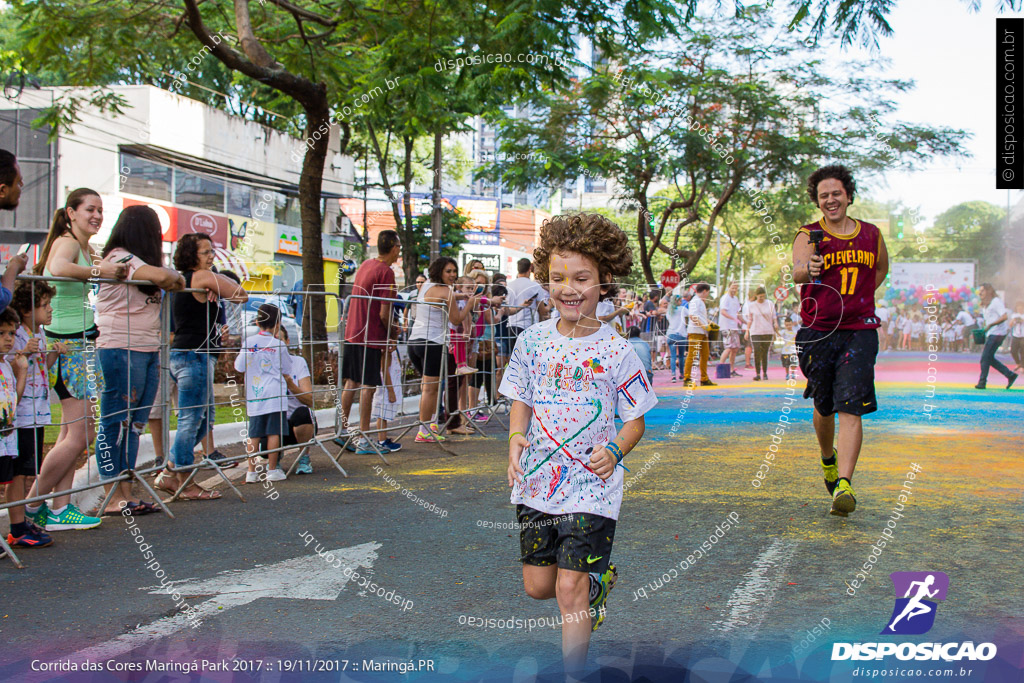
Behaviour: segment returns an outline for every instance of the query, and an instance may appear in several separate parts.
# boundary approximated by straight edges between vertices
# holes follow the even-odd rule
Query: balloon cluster
[[[938,304],[948,304],[956,302],[966,302],[969,306],[976,297],[972,289],[964,285],[957,287],[951,285],[937,289],[927,290],[922,284],[915,287],[903,289],[888,288],[884,295],[885,301],[899,305],[923,305],[929,302],[929,297],[933,297]]]

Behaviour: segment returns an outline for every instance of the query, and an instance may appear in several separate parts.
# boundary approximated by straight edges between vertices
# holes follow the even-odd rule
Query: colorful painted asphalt
[[[914,642],[964,640],[999,643],[999,656],[988,664],[977,663],[971,680],[1018,680],[1024,631],[1020,576],[1024,387],[1006,391],[993,375],[987,391],[976,391],[977,357],[945,354],[930,364],[925,354],[882,354],[878,367],[879,412],[865,419],[865,445],[855,479],[859,508],[847,519],[829,516],[807,401],[797,398],[789,412],[780,368],[766,384],[743,377],[691,392],[655,377],[660,404],[648,417],[648,434],[627,460],[632,472],[613,547],[620,580],[609,601],[608,621],[594,636],[590,660],[627,679],[690,668],[699,680],[728,680],[745,672],[774,680],[850,680],[855,663],[830,661],[831,642],[880,641],[894,601],[890,571],[944,571],[950,578],[949,592],[928,635],[901,637]],[[433,446],[408,444],[382,471],[418,497],[449,512],[444,518],[412,502],[376,473],[374,456],[345,456],[350,479],[343,479],[315,456],[316,474],[279,483],[280,499],[271,502],[247,487],[248,501],[178,504],[175,522],[153,514],[138,521],[170,577],[206,579],[228,570],[251,569],[310,553],[299,534],[307,530],[330,549],[380,543],[369,576],[416,603],[408,613],[351,584],[330,602],[266,597],[204,620],[202,627],[156,638],[118,661],[304,658],[339,661],[432,659],[437,674],[347,674],[356,680],[527,680],[533,673],[556,673],[561,639],[557,628],[492,628],[469,625],[468,618],[537,620],[558,615],[554,602],[539,603],[524,595],[518,558],[518,531],[496,526],[514,521],[505,481],[506,454],[502,427],[492,420],[489,437],[451,439],[446,453]],[[51,661],[104,642],[175,611],[168,598],[139,589],[154,584],[120,519],[108,519],[101,530],[58,534],[58,545],[26,556],[26,571],[0,564],[0,592],[5,600],[0,680],[25,669],[33,658]],[[869,575],[850,595],[849,588],[886,528],[914,462],[918,467],[906,505]],[[759,489],[753,485],[782,414],[791,420]],[[281,674],[280,680],[338,680],[338,674],[322,678]]]

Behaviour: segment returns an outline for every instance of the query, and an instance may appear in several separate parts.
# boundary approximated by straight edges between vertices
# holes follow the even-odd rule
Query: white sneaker
[[[270,469],[266,477],[268,481],[279,481],[286,480],[287,476],[285,472],[280,468]]]
[[[255,483],[259,483],[259,477],[258,472],[253,471],[249,471],[246,473],[245,482],[246,484]]]

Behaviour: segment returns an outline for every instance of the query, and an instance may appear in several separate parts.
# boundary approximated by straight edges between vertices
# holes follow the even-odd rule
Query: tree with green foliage
[[[981,200],[961,203],[946,210],[935,219],[933,228],[926,233],[928,238],[928,261],[955,260],[976,260],[978,264],[978,282],[992,281],[1003,268],[1007,252],[1005,233],[1006,223],[1006,209]]]
[[[536,92],[530,98],[539,114],[529,120],[495,116],[504,153],[521,155],[529,161],[512,168],[489,167],[483,173],[518,189],[543,182],[557,186],[589,174],[613,180],[622,205],[635,211],[640,264],[647,282],[657,282],[652,260],[658,250],[670,257],[682,273],[692,273],[711,243],[717,223],[728,207],[750,205],[744,197],[758,190],[775,190],[789,185],[802,188],[808,174],[824,159],[842,162],[859,171],[873,172],[918,163],[933,156],[961,155],[963,131],[898,124],[898,134],[884,140],[873,117],[893,110],[890,93],[910,87],[908,83],[872,77],[865,65],[846,65],[853,77],[826,77],[820,62],[808,57],[802,45],[784,33],[767,41],[770,17],[750,18],[695,20],[679,45],[647,55],[623,46],[609,65],[580,80],[572,93]],[[827,104],[842,100],[848,108],[840,110]],[[543,151],[543,161],[528,155],[533,150]]]
[[[442,210],[442,228],[440,250],[440,255],[452,258],[457,258],[467,240],[465,230],[470,229],[470,217],[457,211],[446,208]],[[412,259],[407,253],[414,253],[418,255],[416,266],[412,271],[414,276],[407,281],[414,281],[416,273],[425,271],[430,261],[430,240],[431,214],[425,213],[414,218],[413,223],[416,228],[412,245],[403,252],[403,261]]]

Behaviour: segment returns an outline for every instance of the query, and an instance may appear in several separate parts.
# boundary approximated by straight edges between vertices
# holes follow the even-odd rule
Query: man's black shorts
[[[346,343],[344,347],[344,354],[342,364],[342,380],[350,380],[364,386],[379,386],[381,382],[381,366],[382,350],[355,343]]]
[[[603,573],[608,569],[616,525],[615,520],[594,514],[577,512],[554,515],[542,512],[519,503],[516,510],[521,529],[520,538],[523,563],[536,566],[549,566],[555,564],[560,568],[574,571]]]
[[[803,326],[796,335],[800,368],[807,380],[804,398],[813,397],[815,407],[820,414],[826,416],[839,412],[855,415],[864,415],[877,411],[877,403],[874,384],[874,367],[878,350],[878,334],[876,329],[819,331]]]

